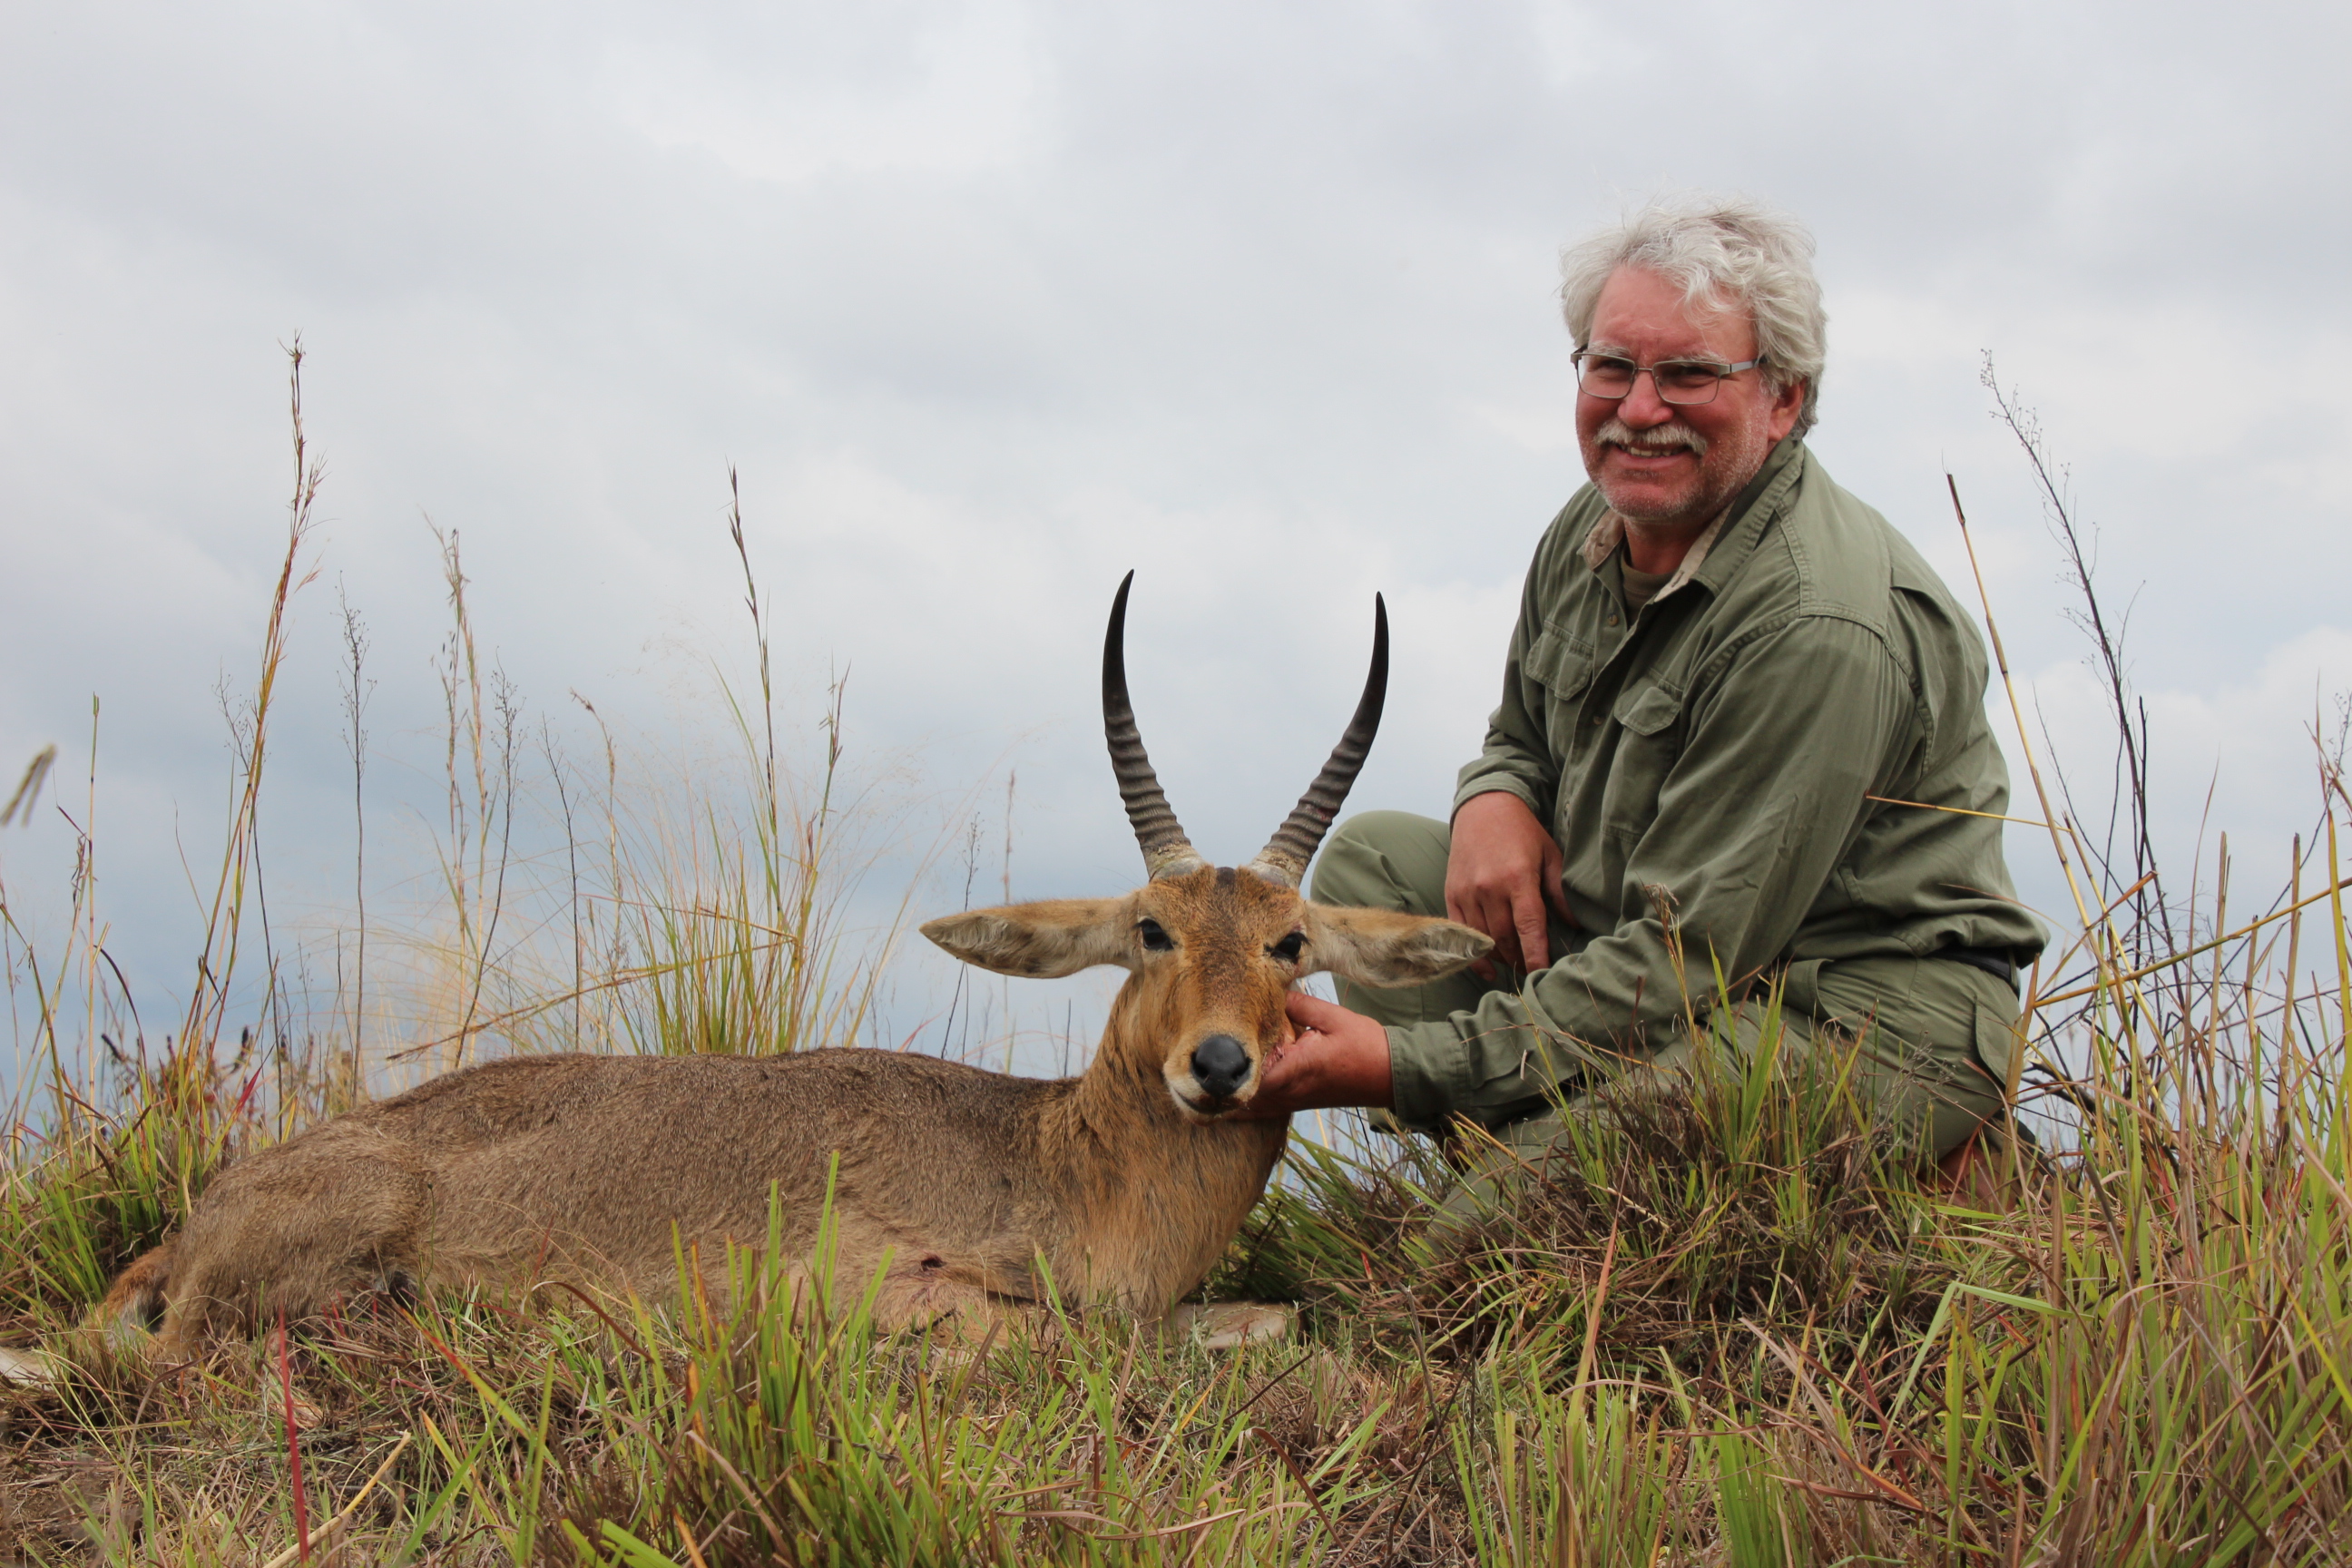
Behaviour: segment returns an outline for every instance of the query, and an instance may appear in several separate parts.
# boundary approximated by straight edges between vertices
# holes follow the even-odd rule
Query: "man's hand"
[[[1370,1018],[1303,993],[1291,992],[1286,998],[1286,1012],[1297,1035],[1261,1063],[1258,1092],[1234,1115],[1241,1120],[1270,1120],[1299,1110],[1347,1107],[1391,1108],[1392,1089],[1386,1028]]]
[[[1461,806],[1453,820],[1445,889],[1447,916],[1494,939],[1495,951],[1471,968],[1481,979],[1495,980],[1497,962],[1530,973],[1549,963],[1547,909],[1570,921],[1561,886],[1562,858],[1559,848],[1539,821],[1515,795],[1496,791],[1475,795]]]

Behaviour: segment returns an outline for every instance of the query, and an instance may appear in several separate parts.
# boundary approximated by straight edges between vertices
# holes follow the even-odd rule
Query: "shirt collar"
[[[1733,515],[1737,503],[1721,510],[1696,540],[1671,577],[1650,600],[1654,604],[1679,589],[1696,574]],[[1584,561],[1590,569],[1598,572],[1623,541],[1626,531],[1625,521],[1612,510],[1605,510],[1589,531],[1581,548]]]

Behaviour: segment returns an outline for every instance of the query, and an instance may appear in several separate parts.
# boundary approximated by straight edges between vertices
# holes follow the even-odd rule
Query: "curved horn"
[[[1200,869],[1206,862],[1194,851],[1167,802],[1142,744],[1128,692],[1123,655],[1124,617],[1133,574],[1131,570],[1121,582],[1114,601],[1104,648],[1102,673],[1102,701],[1107,741],[1119,791],[1145,859],[1150,880]]]
[[[1307,868],[1344,801],[1367,756],[1382,714],[1388,670],[1388,631],[1383,600],[1376,594],[1374,645],[1368,679],[1353,717],[1323,769],[1265,847],[1244,868],[1293,889],[1299,887]]]

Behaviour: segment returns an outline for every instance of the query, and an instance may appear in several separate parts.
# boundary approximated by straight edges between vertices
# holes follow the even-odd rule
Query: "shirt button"
[[[1606,626],[1614,626],[1619,624],[1619,616],[1612,613],[1606,619]]]
[[[1591,718],[1590,721],[1592,726],[1599,726],[1602,721],[1602,715],[1595,713]]]

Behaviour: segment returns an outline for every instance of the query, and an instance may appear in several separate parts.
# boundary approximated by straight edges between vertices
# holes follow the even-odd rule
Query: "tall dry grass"
[[[1962,1190],[1921,1179],[1803,1065],[1760,1053],[1678,1098],[1627,1104],[1480,1225],[1433,1233],[1429,1201],[1451,1173],[1418,1146],[1377,1160],[1303,1142],[1209,1288],[1299,1303],[1298,1338],[1217,1358],[1081,1317],[1048,1341],[970,1347],[876,1335],[865,1313],[779,1289],[772,1253],[744,1253],[731,1316],[694,1297],[618,1311],[569,1296],[445,1300],[296,1327],[154,1383],[99,1367],[0,1397],[0,1552],[25,1561],[121,1563],[2327,1563],[2352,1560],[2352,1140],[2341,746],[2317,746],[2315,828],[2280,889],[2250,896],[2225,845],[2179,888],[2147,826],[2147,735],[2062,486],[2029,417],[2002,394],[2077,580],[2117,719],[2116,811],[2083,821],[2063,770],[2031,757],[2024,792],[2079,907],[2032,984],[2018,1101],[2040,1144],[2011,1137]],[[61,945],[32,943],[0,889],[0,941],[40,1053],[15,1107],[0,1193],[0,1338],[20,1345],[60,1333],[126,1259],[175,1224],[211,1172],[385,1081],[498,1049],[790,1050],[865,1032],[886,947],[845,924],[854,836],[836,800],[838,707],[804,779],[777,752],[764,602],[734,513],[761,682],[726,700],[746,765],[686,813],[632,815],[618,743],[597,713],[603,765],[576,768],[476,649],[457,540],[445,539],[444,822],[432,920],[402,927],[373,903],[325,1003],[307,1010],[258,921],[250,856],[290,603],[312,574],[306,528],[320,480],[300,427],[294,362],[295,484],[200,963],[176,1026],[151,1049],[121,1022],[85,875]],[[364,627],[345,616],[356,838],[366,827]],[[557,797],[561,839],[534,846],[518,822],[535,777]]]

